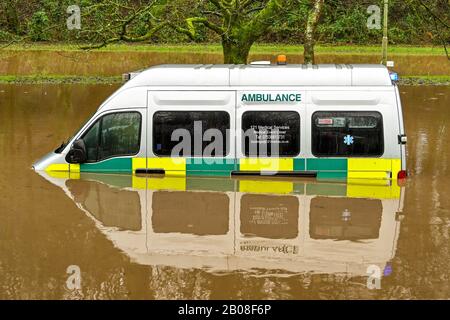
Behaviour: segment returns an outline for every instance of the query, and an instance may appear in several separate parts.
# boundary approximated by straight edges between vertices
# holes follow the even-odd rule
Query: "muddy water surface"
[[[93,85],[0,85],[0,298],[70,299],[74,298],[123,299],[190,299],[235,298],[258,299],[327,299],[450,298],[450,245],[449,155],[450,87],[401,87],[408,138],[408,168],[411,175],[404,188],[403,209],[400,199],[357,198],[341,196],[342,185],[320,185],[311,180],[293,182],[290,186],[279,180],[267,185],[266,192],[252,192],[252,181],[190,179],[186,181],[152,180],[134,181],[128,176],[87,175],[74,177],[44,177],[29,169],[31,164],[73,133],[95,110],[102,101],[115,90],[116,86]],[[380,290],[368,290],[366,270],[371,263],[380,266],[383,275]],[[81,269],[81,290],[67,290],[67,269],[72,264]],[[343,212],[351,212],[351,224],[347,219]],[[265,185],[257,182],[260,191]]]
[[[223,63],[222,55],[217,53],[186,53],[166,52],[162,53],[156,52],[102,52],[94,51],[89,52],[71,51],[31,51],[0,51],[0,74],[9,75],[56,74],[90,76],[116,76],[134,70],[138,70],[159,64],[174,63],[181,64],[186,63],[191,64],[204,63]],[[450,64],[445,55],[392,55],[389,59],[395,62],[395,70],[402,75],[450,75]],[[380,54],[317,54],[317,63],[357,63],[380,63]],[[274,61],[278,51],[272,54],[251,54],[249,61],[264,60]],[[289,54],[288,59],[289,63],[303,63],[303,55]]]

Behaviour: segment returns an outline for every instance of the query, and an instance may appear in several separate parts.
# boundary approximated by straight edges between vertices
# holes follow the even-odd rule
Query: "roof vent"
[[[132,79],[140,73],[140,71],[135,71],[137,72],[133,72],[122,74],[122,81],[125,82],[126,82]]]
[[[254,65],[269,65],[272,63],[269,61],[253,61],[249,64]]]

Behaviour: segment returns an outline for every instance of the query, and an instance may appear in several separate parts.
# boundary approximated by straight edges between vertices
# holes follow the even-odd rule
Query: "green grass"
[[[35,74],[26,76],[6,75],[0,75],[0,83],[30,84],[39,83],[81,83],[85,84],[106,83],[121,83],[121,77],[86,76],[51,74]],[[156,52],[199,53],[214,53],[221,54],[222,49],[220,44],[194,44],[172,45],[148,45],[140,44],[136,45],[118,44],[114,44],[105,48],[99,49],[99,51],[108,52],[140,52],[138,51]],[[323,54],[340,54],[380,55],[380,50],[379,46],[316,46],[316,52],[318,55]],[[80,50],[78,45],[46,43],[34,44],[16,44],[5,48],[6,52],[9,50],[17,51],[36,50],[59,51],[78,51]],[[252,49],[252,54],[275,54],[279,53],[294,54],[303,52],[303,47],[299,45],[261,44],[255,44]],[[437,47],[424,47],[390,46],[390,54],[407,55],[444,55],[444,49]],[[402,76],[401,84],[450,84],[450,76],[444,75],[442,76]]]
[[[119,52],[132,52],[136,51],[159,52],[202,53],[222,53],[222,46],[217,42],[216,44],[162,44],[158,45],[152,44],[113,44],[101,49],[95,49],[96,51]],[[379,55],[381,51],[381,47],[376,45],[369,45],[365,46],[359,45],[316,45],[316,54],[362,54],[360,55],[374,54]],[[61,51],[79,51],[81,45],[77,44],[39,43],[30,43],[28,44],[16,44],[5,47],[3,50],[13,50],[17,51],[24,50],[38,50]],[[282,53],[291,54],[303,54],[303,45],[270,44],[256,44],[252,47],[251,54],[273,54]],[[446,55],[442,47],[420,46],[397,46],[393,45],[389,47],[389,54],[408,55]]]
[[[450,85],[450,74],[449,76],[445,75],[441,75],[429,76],[423,75],[425,76],[404,76],[400,77],[401,83],[406,84],[410,84],[414,85],[415,84],[419,85],[424,84],[445,85]]]
[[[450,81],[450,75],[435,75],[429,76],[426,75],[422,76],[402,76],[403,78],[410,79],[421,79],[439,81]]]
[[[35,75],[24,76],[4,75],[0,75],[0,84],[58,84],[67,83],[90,84],[106,84],[121,83],[122,81],[121,77],[85,76],[63,75],[41,75],[37,74]]]

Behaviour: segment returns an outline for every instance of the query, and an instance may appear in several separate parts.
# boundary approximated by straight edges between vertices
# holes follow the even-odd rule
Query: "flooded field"
[[[55,74],[89,76],[116,76],[132,70],[139,70],[153,65],[169,63],[185,64],[208,63],[223,63],[222,55],[215,53],[197,53],[193,54],[187,53],[167,52],[161,53],[155,52],[106,52],[92,51],[88,52],[72,51],[11,51],[0,51],[0,74],[21,76],[37,74]],[[391,55],[390,59],[395,62],[395,70],[402,75],[450,75],[450,63],[445,55]],[[317,54],[317,63],[356,63],[380,63],[380,54]],[[283,52],[277,52],[272,55],[252,54],[249,60],[275,60],[275,55]],[[303,63],[303,55],[288,54],[288,63]]]
[[[401,87],[408,141],[408,169],[411,175],[405,186],[360,186],[320,183],[314,180],[275,181],[256,181],[249,179],[152,178],[97,174],[41,175],[31,170],[32,163],[74,133],[117,85],[0,85],[0,299],[7,299],[358,299],[450,299],[450,240],[449,155],[450,87]],[[90,74],[89,67],[53,60],[56,73]],[[381,270],[380,290],[367,289],[367,270],[371,265]],[[81,290],[67,290],[70,266],[76,266],[81,272]],[[0,62],[0,72],[22,74],[39,65],[35,57],[33,65],[9,64],[13,69],[7,71]],[[116,63],[123,65],[123,71],[139,67],[147,59],[144,55],[136,60],[125,57]],[[104,58],[103,75],[110,75],[112,71]],[[424,70],[439,70],[439,61],[436,66]],[[197,57],[204,62],[209,60],[204,57]]]

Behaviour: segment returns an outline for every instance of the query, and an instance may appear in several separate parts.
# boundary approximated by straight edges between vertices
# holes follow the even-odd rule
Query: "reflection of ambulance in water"
[[[361,185],[320,183],[309,181],[253,180],[220,178],[152,178],[121,175],[83,174],[74,176],[52,175],[41,173],[47,180],[61,187],[70,198],[95,222],[98,229],[122,251],[135,262],[146,265],[162,265],[180,268],[201,268],[216,272],[246,271],[257,273],[277,272],[283,274],[297,272],[346,273],[354,275],[366,275],[367,268],[375,263],[382,271],[395,254],[400,224],[398,215],[402,210],[403,197],[401,187],[388,185]]]

